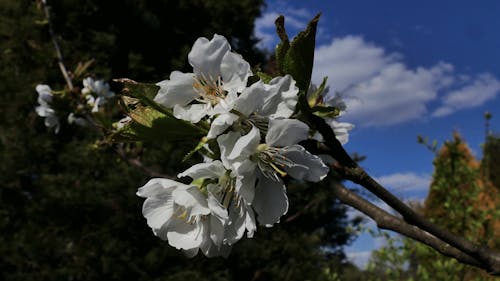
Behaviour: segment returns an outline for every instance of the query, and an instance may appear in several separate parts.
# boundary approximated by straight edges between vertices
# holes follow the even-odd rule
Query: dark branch
[[[415,226],[409,224],[400,218],[390,214],[357,195],[357,194],[338,183],[334,188],[334,193],[340,201],[360,211],[375,221],[380,229],[384,229],[391,230],[423,243],[435,249],[442,254],[449,257],[452,257],[463,263],[479,267],[481,267],[481,262],[471,256],[466,254],[428,233]]]
[[[143,165],[141,161],[137,158],[129,158],[121,145],[119,145],[116,149],[116,151],[120,158],[127,163],[132,166],[137,168],[143,172],[146,175],[153,178],[161,178],[174,179],[174,177],[167,175],[159,173]]]

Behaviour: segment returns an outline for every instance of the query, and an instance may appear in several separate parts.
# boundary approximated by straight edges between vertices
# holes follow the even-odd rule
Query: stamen
[[[283,169],[287,167],[289,168],[296,167],[302,167],[307,168],[306,166],[296,163],[286,157],[284,153],[287,149],[287,147],[282,148],[270,147],[265,144],[260,144],[257,149],[257,164],[264,176],[273,180],[278,181],[281,179],[279,178],[288,175]]]
[[[199,76],[194,77],[193,90],[200,96],[194,100],[203,103],[210,103],[214,106],[216,104],[226,96],[226,92],[222,88],[223,83],[221,77],[219,76],[216,78],[209,76],[208,78],[204,73]]]

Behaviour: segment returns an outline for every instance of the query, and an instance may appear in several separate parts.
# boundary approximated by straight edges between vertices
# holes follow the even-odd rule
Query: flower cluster
[[[52,107],[53,95],[52,89],[48,85],[40,84],[36,86],[36,90],[38,93],[38,101],[39,105],[35,109],[39,116],[45,118],[44,123],[46,127],[50,128],[54,128],[56,135],[59,131],[60,127],[59,119],[56,115],[55,111]]]
[[[103,105],[111,98],[115,95],[109,88],[109,84],[102,80],[95,80],[89,76],[83,80],[83,87],[79,93],[78,91],[78,97],[74,99],[69,98],[68,94],[63,91],[58,92],[54,91],[47,85],[37,85],[36,90],[38,93],[38,100],[39,106],[36,107],[36,111],[39,116],[45,118],[45,126],[49,128],[54,128],[56,135],[59,131],[60,127],[60,123],[58,115],[62,115],[62,112],[56,112],[56,107],[53,103],[56,98],[62,101],[67,100],[61,104],[71,104],[71,108],[67,118],[68,124],[75,124],[81,126],[88,126],[88,119],[91,118],[91,113],[95,113],[99,111],[99,107]]]
[[[143,205],[143,214],[155,234],[175,248],[183,250],[188,256],[194,256],[201,250],[207,257],[227,255],[232,245],[245,236],[252,237],[257,228],[257,223],[269,227],[278,222],[288,209],[288,201],[284,179],[285,175],[300,181],[318,182],[327,176],[329,169],[319,157],[308,152],[298,143],[315,135],[306,124],[294,118],[299,89],[290,75],[276,77],[266,83],[262,79],[248,86],[249,77],[253,75],[249,64],[238,54],[233,51],[224,36],[215,35],[212,40],[200,38],[195,42],[188,56],[189,63],[193,68],[193,73],[172,72],[169,79],[156,83],[160,88],[154,100],[172,111],[175,117],[196,124],[210,125],[204,147],[204,162],[193,166],[178,175],[179,178],[189,178],[190,185],[169,179],[153,178],[138,190],[137,195],[146,199]]]

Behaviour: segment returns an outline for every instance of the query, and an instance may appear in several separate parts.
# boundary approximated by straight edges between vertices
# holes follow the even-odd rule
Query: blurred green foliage
[[[289,194],[291,208],[280,224],[272,229],[260,228],[253,239],[243,239],[234,248],[229,258],[208,259],[201,256],[190,259],[153,235],[141,213],[142,200],[135,195],[136,190],[150,178],[117,156],[116,150],[123,150],[130,159],[140,158],[146,167],[167,175],[174,175],[191,165],[180,161],[199,141],[175,143],[155,143],[102,146],[94,144],[101,135],[90,130],[64,125],[57,136],[45,127],[34,111],[37,95],[34,89],[38,83],[48,84],[54,89],[62,89],[65,83],[57,68],[56,59],[43,14],[34,0],[1,0],[0,6],[0,179],[0,280],[312,280],[348,280],[358,270],[346,262],[342,247],[352,240],[353,236],[347,229],[346,211],[328,191],[330,187],[328,182],[308,186],[290,182]],[[55,0],[50,2],[55,31],[62,48],[66,64],[71,71],[78,63],[93,60],[90,71],[98,77],[107,79],[125,76],[144,82],[156,82],[166,78],[172,69],[188,70],[187,55],[195,39],[201,36],[211,37],[215,32],[228,37],[233,47],[253,65],[264,64],[264,54],[256,48],[257,39],[253,37],[253,23],[263,4],[262,0],[172,1],[168,0],[144,1]],[[121,116],[116,107],[117,119]],[[75,85],[81,87],[76,79]]]

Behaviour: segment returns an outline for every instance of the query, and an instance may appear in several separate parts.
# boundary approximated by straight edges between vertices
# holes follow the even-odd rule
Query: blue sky
[[[367,171],[403,199],[410,200],[421,200],[425,198],[433,169],[432,162],[434,155],[416,141],[418,135],[426,136],[441,143],[450,138],[455,129],[466,139],[476,156],[481,157],[481,144],[484,140],[484,112],[489,111],[494,115],[491,124],[492,131],[500,132],[500,44],[500,16],[500,1],[493,1],[319,1],[286,1],[274,0],[268,1],[261,17],[256,22],[255,34],[262,39],[261,47],[273,50],[277,40],[274,29],[274,20],[280,14],[285,15],[285,24],[290,35],[296,35],[318,11],[322,13],[318,28],[313,81],[320,82],[323,76],[328,76],[331,89],[342,92],[349,107],[342,120],[357,125],[350,135],[350,140],[346,147],[349,152],[357,152],[368,157],[362,164]],[[363,264],[370,251],[384,243],[363,235],[352,246],[347,248],[348,255],[359,264]]]

